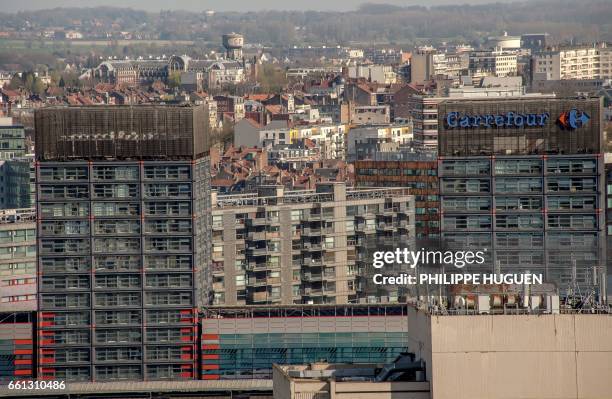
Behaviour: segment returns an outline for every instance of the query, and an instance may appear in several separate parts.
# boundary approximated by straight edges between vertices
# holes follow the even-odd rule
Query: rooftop
[[[220,208],[227,208],[249,206],[261,206],[286,204],[330,202],[338,201],[334,197],[333,191],[326,191],[320,190],[320,187],[344,183],[329,183],[321,184],[314,190],[293,190],[285,191],[280,187],[277,188],[277,195],[260,195],[260,193],[233,194],[231,195],[218,195],[213,202],[213,207]],[[343,200],[357,200],[404,196],[409,195],[409,190],[402,188],[352,188],[346,190],[346,196]],[[276,187],[266,187],[272,189]]]

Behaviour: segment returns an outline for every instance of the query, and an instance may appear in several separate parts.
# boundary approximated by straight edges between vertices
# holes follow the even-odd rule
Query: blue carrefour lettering
[[[447,114],[447,119],[446,117],[448,127],[452,128],[457,127],[458,127],[457,120],[457,118],[458,112],[451,112]]]
[[[459,128],[478,128],[482,127],[486,128],[497,127],[495,128],[512,127],[519,128],[545,126],[551,116],[548,112],[523,114],[510,111],[510,112],[499,114],[470,115],[457,112],[449,112],[446,116],[446,125],[448,129]],[[575,125],[584,124],[588,119],[588,115],[573,112],[568,114],[568,124]]]

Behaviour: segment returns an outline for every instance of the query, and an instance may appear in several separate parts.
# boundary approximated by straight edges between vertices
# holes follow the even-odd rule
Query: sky
[[[127,7],[155,11],[162,9],[180,9],[194,11],[201,11],[209,9],[220,11],[246,11],[269,10],[309,10],[340,11],[353,10],[363,3],[380,3],[400,5],[424,5],[461,4],[503,3],[512,2],[518,0],[222,0],[92,0],[22,0],[18,1],[6,0],[0,0],[0,12],[12,12],[28,10],[48,9],[58,7],[87,7],[104,6]]]

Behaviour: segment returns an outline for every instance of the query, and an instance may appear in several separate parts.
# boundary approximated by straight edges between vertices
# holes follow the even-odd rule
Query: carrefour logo
[[[586,123],[590,120],[590,116],[585,112],[573,108],[570,111],[564,112],[558,117],[557,121],[560,126],[565,129],[572,130],[577,129],[586,125]]]
[[[451,112],[446,115],[446,124],[449,129],[458,128],[494,128],[513,127],[517,128],[532,127],[544,127],[550,118],[549,112],[537,113],[529,113],[523,114],[510,111],[502,114],[494,114],[474,115],[462,114],[458,112]]]

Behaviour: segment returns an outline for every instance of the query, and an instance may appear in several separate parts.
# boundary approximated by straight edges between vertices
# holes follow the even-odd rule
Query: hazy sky
[[[451,4],[469,4],[504,2],[510,2],[518,0],[372,0],[244,0],[117,0],[21,0],[17,1],[5,0],[0,0],[0,12],[13,12],[23,10],[45,9],[57,7],[91,7],[104,5],[108,6],[127,7],[157,11],[161,9],[180,9],[198,11],[209,9],[221,11],[229,11],[272,10],[276,9],[291,10],[350,10],[355,9],[364,2],[403,5],[428,5]]]

